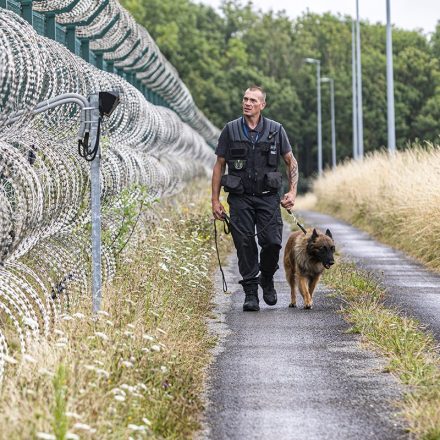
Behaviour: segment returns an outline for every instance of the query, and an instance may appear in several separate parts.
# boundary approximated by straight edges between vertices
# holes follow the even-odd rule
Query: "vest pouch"
[[[278,164],[278,153],[276,144],[271,144],[269,148],[267,160],[268,165],[271,166],[276,167]]]
[[[221,180],[221,184],[224,188],[225,192],[227,192],[235,194],[243,194],[244,192],[244,188],[243,183],[240,177],[228,174],[224,175],[223,175]]]
[[[281,188],[282,184],[282,176],[281,172],[275,171],[277,172],[270,172],[266,173],[264,181],[265,181],[265,186],[266,190],[273,191],[277,191]]]

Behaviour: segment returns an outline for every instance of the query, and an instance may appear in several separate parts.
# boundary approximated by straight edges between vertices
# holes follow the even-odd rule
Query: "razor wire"
[[[79,125],[80,108],[75,104],[65,104],[37,115],[32,114],[33,108],[39,103],[64,93],[75,93],[85,96],[101,90],[116,90],[120,96],[120,104],[102,127],[102,166],[101,170],[103,210],[102,214],[103,228],[109,237],[103,244],[103,280],[109,282],[115,273],[117,249],[114,244],[124,222],[122,194],[127,193],[128,201],[139,202],[143,197],[147,202],[175,194],[188,181],[207,172],[213,163],[214,153],[207,143],[218,131],[181,97],[188,93],[183,85],[168,91],[173,110],[153,105],[146,100],[142,93],[119,76],[99,70],[51,39],[39,36],[27,22],[10,11],[0,9],[0,380],[4,372],[5,362],[14,362],[17,355],[25,353],[30,340],[34,335],[49,335],[57,317],[90,296],[90,164],[78,155],[76,139]],[[87,14],[94,1],[80,1],[71,14]],[[60,7],[71,2],[60,0],[34,2],[41,8]],[[145,224],[155,215],[151,209],[142,214]],[[120,14],[125,13],[117,2],[109,1],[106,8],[119,8]],[[92,25],[101,26],[102,13]],[[65,14],[59,20],[69,20],[71,15]],[[172,68],[162,60],[163,66],[171,72]],[[150,38],[145,44],[156,47]],[[141,34],[148,35],[144,29],[138,29]],[[144,195],[141,188],[148,188]]]

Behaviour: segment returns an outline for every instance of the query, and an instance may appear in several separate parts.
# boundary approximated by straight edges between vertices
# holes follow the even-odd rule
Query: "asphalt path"
[[[217,318],[212,321],[212,329],[220,338],[213,363],[209,370],[209,385],[206,398],[207,408],[204,418],[205,429],[197,437],[208,439],[322,440],[367,439],[394,440],[407,438],[397,414],[395,404],[403,391],[392,375],[383,372],[385,361],[361,345],[358,336],[348,333],[349,325],[341,318],[339,301],[330,296],[328,290],[320,285],[315,295],[313,310],[302,310],[302,298],[298,299],[299,309],[288,308],[290,293],[282,267],[276,274],[275,283],[278,293],[278,304],[273,307],[266,306],[260,298],[261,312],[242,312],[243,295],[237,282],[239,278],[236,258],[233,254],[225,271],[232,295],[226,295],[221,292],[221,279],[217,275]],[[284,233],[284,241],[288,239],[289,231],[286,226]],[[337,241],[340,233],[332,222]]]

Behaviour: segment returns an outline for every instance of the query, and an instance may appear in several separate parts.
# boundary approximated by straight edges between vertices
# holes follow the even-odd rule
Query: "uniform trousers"
[[[239,271],[242,278],[240,282],[245,292],[252,291],[258,287],[258,272],[266,277],[271,278],[278,268],[279,255],[282,245],[282,235],[283,223],[280,208],[280,197],[277,193],[258,196],[243,194],[235,194],[229,193],[228,202],[230,209],[231,231],[235,247],[237,251]],[[259,256],[256,242],[256,238],[261,249]],[[252,237],[255,233],[255,228],[258,237]]]

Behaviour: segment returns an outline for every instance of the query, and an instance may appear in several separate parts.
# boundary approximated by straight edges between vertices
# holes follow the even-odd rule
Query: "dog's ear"
[[[316,239],[318,236],[318,234],[315,228],[314,227],[313,232],[311,238],[312,241]]]
[[[331,232],[328,228],[326,231],[326,235],[332,239],[333,239],[333,237]]]

